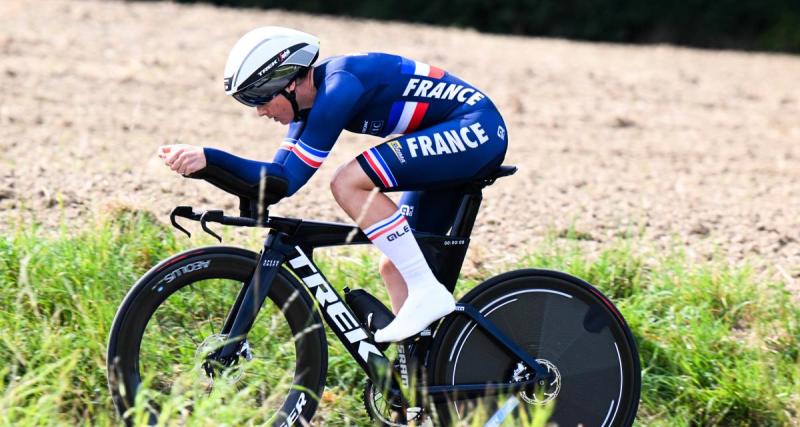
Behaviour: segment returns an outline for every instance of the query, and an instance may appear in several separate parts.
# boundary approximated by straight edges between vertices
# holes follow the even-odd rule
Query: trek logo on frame
[[[311,275],[304,275],[298,274],[313,293],[320,305],[333,321],[332,326],[338,329],[347,339],[352,344],[358,343],[358,353],[364,362],[368,362],[369,354],[371,353],[383,358],[384,356],[373,344],[367,341],[368,335],[355,318],[349,308],[345,305],[334,291],[332,287],[316,269],[300,247],[296,245],[295,249],[299,255],[288,262],[296,273],[301,267],[309,267]]]

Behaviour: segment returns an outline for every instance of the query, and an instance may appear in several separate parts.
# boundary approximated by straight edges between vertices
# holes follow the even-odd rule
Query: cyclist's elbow
[[[298,191],[301,186],[296,184],[292,181],[290,179],[289,184],[287,191],[286,197],[290,197],[291,196],[297,191]]]
[[[286,179],[288,184],[286,197],[292,196],[295,193],[307,182],[307,179],[303,179],[303,177],[292,175],[287,173],[284,177]]]
[[[293,195],[295,193],[306,184],[313,174],[313,170],[311,173],[305,173],[305,171],[298,171],[285,167],[282,165],[276,165],[280,167],[277,169],[281,177],[287,181],[287,192],[286,197]]]

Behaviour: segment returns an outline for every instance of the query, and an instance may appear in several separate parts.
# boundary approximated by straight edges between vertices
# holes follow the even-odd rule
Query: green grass
[[[760,282],[748,268],[735,268],[715,261],[692,265],[682,253],[640,253],[646,243],[625,239],[609,245],[599,256],[588,258],[573,241],[554,240],[509,268],[533,266],[567,271],[592,283],[613,299],[633,329],[639,347],[643,370],[642,398],[637,424],[657,426],[708,425],[796,425],[800,420],[800,313],[781,284]],[[0,399],[0,425],[114,425],[118,422],[106,387],[105,350],[109,329],[118,305],[136,279],[159,260],[197,243],[177,235],[150,215],[121,210],[77,231],[64,227],[56,234],[34,227],[19,227],[0,239]],[[163,396],[168,423],[194,425],[247,425],[265,421],[249,404],[252,390],[220,387],[199,403],[191,401],[191,392]],[[364,377],[341,345],[330,333],[328,385],[314,422],[330,426],[369,425],[360,400]],[[365,288],[388,302],[377,272],[375,253],[357,249],[322,251],[321,266],[336,287]],[[265,363],[280,364],[292,358],[278,338],[268,343],[261,353],[277,355]],[[277,313],[261,313],[270,319],[259,333],[265,336],[280,335]],[[461,280],[456,294],[462,294],[497,270]],[[279,388],[280,376],[264,379]],[[281,371],[267,364],[266,371]],[[191,314],[201,316],[200,306]]]

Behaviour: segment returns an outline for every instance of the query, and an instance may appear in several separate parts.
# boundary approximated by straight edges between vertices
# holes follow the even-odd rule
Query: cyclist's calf
[[[392,310],[395,315],[406,299],[408,294],[408,289],[399,271],[389,258],[383,255],[379,263],[379,271],[384,281],[391,300]]]

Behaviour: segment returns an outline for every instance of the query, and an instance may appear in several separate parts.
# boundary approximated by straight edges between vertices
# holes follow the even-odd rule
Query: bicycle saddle
[[[483,188],[493,184],[499,178],[512,175],[518,171],[517,167],[512,165],[502,165],[495,170],[491,173],[481,178],[472,181],[471,184],[475,185],[481,188]]]

